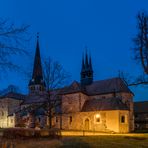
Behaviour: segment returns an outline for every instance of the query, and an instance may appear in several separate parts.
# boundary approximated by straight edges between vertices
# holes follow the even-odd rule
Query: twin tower
[[[30,92],[41,92],[46,90],[46,84],[43,78],[43,74],[41,60],[40,54],[39,39],[39,35],[37,35],[37,42],[35,56],[34,61],[34,65],[33,70],[32,77],[29,83],[29,88]],[[83,57],[82,61],[81,78],[81,85],[82,87],[88,85],[90,85],[93,81],[93,72],[91,58],[90,56],[88,57],[87,51]]]
[[[88,58],[87,50],[84,56],[83,54],[82,62],[81,75],[81,84],[82,86],[89,85],[93,82],[93,71],[91,58],[90,54]]]

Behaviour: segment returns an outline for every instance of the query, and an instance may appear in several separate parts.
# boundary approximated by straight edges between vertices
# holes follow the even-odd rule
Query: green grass
[[[79,137],[81,136],[75,137],[64,137],[58,140],[59,139],[56,139],[50,140],[46,138],[47,139],[22,140],[17,140],[9,141],[11,140],[6,140],[6,142],[14,144],[15,148],[147,148],[148,146],[148,134],[143,134],[142,136],[137,134],[133,135],[109,135],[93,136]]]
[[[133,136],[112,136],[108,135],[108,136],[85,137],[68,137],[63,138],[62,143],[64,144],[60,147],[65,148],[97,148],[126,148],[138,148],[142,147],[144,148],[148,147],[148,136],[137,137]]]

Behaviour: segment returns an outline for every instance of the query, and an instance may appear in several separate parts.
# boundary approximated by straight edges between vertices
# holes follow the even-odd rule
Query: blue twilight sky
[[[30,31],[32,38],[30,42],[27,46],[28,50],[34,54],[36,42],[36,32],[40,32],[40,48],[42,57],[49,56],[53,59],[59,61],[63,66],[72,76],[71,80],[80,80],[80,73],[82,56],[85,46],[88,47],[91,54],[94,72],[94,79],[99,80],[117,76],[119,70],[121,70],[135,76],[137,75],[141,69],[140,65],[139,65],[132,60],[132,56],[131,47],[133,47],[132,39],[136,33],[136,19],[135,17],[140,10],[148,10],[148,0],[0,0],[0,17],[9,19],[16,24],[31,24]],[[2,73],[0,89],[6,88],[10,84],[14,84],[20,87],[23,92],[27,92],[28,79],[21,74],[19,74],[12,72],[6,74]],[[131,88],[135,95],[135,100],[148,100],[147,87],[138,87],[134,88]],[[32,67],[33,59],[22,57],[20,60],[16,61],[26,67],[29,72]]]

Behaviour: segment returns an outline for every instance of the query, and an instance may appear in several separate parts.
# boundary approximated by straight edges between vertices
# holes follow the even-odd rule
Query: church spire
[[[87,49],[86,51],[85,56],[85,60],[84,62],[84,57],[82,57],[82,62],[81,77],[81,84],[82,86],[89,85],[93,82],[93,71],[91,57],[90,55],[88,60],[88,58]]]
[[[82,57],[82,65],[81,72],[85,71],[85,66],[84,55]]]
[[[89,66],[88,59],[87,48],[86,46],[86,50],[85,61],[85,65],[87,69]]]
[[[44,83],[43,78],[42,67],[40,54],[39,39],[39,33],[37,33],[37,41],[35,55],[34,61],[34,65],[33,69],[32,78],[29,83],[30,90],[31,89],[35,91],[43,90],[44,90],[45,86],[45,81]],[[40,87],[35,87],[38,85]],[[36,90],[36,88],[40,88],[38,89]]]
[[[89,56],[89,67],[91,71],[93,71],[92,67],[92,63],[91,56]]]
[[[39,83],[40,80],[43,79],[42,69],[41,60],[40,54],[39,41],[39,33],[37,33],[37,40],[36,51],[35,55],[34,64],[33,70],[32,79],[36,80],[36,83]]]

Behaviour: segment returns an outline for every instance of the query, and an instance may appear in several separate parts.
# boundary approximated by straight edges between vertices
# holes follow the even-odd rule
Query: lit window
[[[96,123],[100,123],[101,122],[100,115],[101,114],[96,114],[95,117],[95,121]]]
[[[125,116],[123,114],[121,117],[121,123],[125,123]]]
[[[69,121],[70,125],[72,122],[72,116],[70,116]]]

